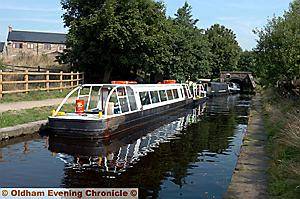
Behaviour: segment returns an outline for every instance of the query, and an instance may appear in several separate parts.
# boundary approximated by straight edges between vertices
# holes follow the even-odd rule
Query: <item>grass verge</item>
[[[8,127],[31,122],[42,120],[46,120],[49,115],[51,115],[51,110],[56,109],[56,107],[50,106],[46,107],[44,107],[28,109],[16,111],[9,111],[1,113],[0,114],[0,128]],[[73,104],[68,104],[63,107],[62,111],[69,112],[75,109]]]
[[[31,101],[42,100],[58,98],[64,98],[71,90],[68,89],[61,92],[59,91],[48,91],[50,92],[44,91],[37,91],[29,92],[28,94],[24,93],[10,94],[5,94],[1,100],[0,98],[0,103],[18,102],[23,101]]]
[[[264,121],[265,119],[265,126],[268,133],[268,151],[271,157],[270,167],[269,169],[268,190],[271,198],[300,198],[300,110],[300,99],[286,99],[271,90],[264,91],[264,98],[263,102],[265,114]]]

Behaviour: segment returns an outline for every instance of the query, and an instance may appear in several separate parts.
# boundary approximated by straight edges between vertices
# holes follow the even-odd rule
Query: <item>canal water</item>
[[[126,134],[107,140],[82,141],[36,135],[19,138],[0,143],[0,187],[97,187],[101,188],[108,187],[138,187],[140,198],[221,198],[226,191],[236,164],[243,136],[246,131],[251,97],[235,95],[213,98],[195,109],[185,109],[162,117],[153,121],[149,121],[149,125]]]

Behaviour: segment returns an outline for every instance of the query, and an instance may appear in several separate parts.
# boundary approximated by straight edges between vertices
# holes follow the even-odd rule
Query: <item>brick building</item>
[[[66,34],[60,33],[37,32],[29,31],[24,31],[14,30],[10,26],[9,29],[7,41],[6,46],[6,50],[5,54],[9,57],[14,56],[18,54],[23,52],[23,53],[35,55],[48,54],[56,54],[63,51],[66,47],[65,42],[66,44]]]

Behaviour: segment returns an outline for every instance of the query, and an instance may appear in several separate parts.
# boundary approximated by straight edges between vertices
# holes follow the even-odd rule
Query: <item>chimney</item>
[[[11,32],[12,32],[13,29],[11,25],[8,26],[8,31]]]

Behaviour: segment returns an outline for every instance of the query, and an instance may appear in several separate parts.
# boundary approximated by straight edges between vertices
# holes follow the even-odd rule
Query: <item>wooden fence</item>
[[[58,73],[48,72],[50,71],[42,72],[30,72],[27,70],[24,72],[4,72],[0,69],[0,100],[3,96],[3,94],[16,93],[27,93],[33,91],[43,91],[58,90],[63,91],[63,89],[68,89],[73,88],[84,82],[84,73],[75,72],[77,73],[69,72],[71,73],[65,73],[62,71]],[[19,85],[14,88],[8,85]],[[15,79],[9,77],[15,77],[19,78]],[[37,76],[40,79],[36,79]],[[37,86],[31,86],[33,85],[39,85]]]
[[[4,67],[3,71],[8,72],[25,72],[27,70],[30,72],[44,72],[48,71],[53,72],[60,72],[62,70],[66,71],[65,70],[61,68],[63,67],[57,67],[53,66],[50,68],[46,68],[39,66],[20,66],[5,64]]]

